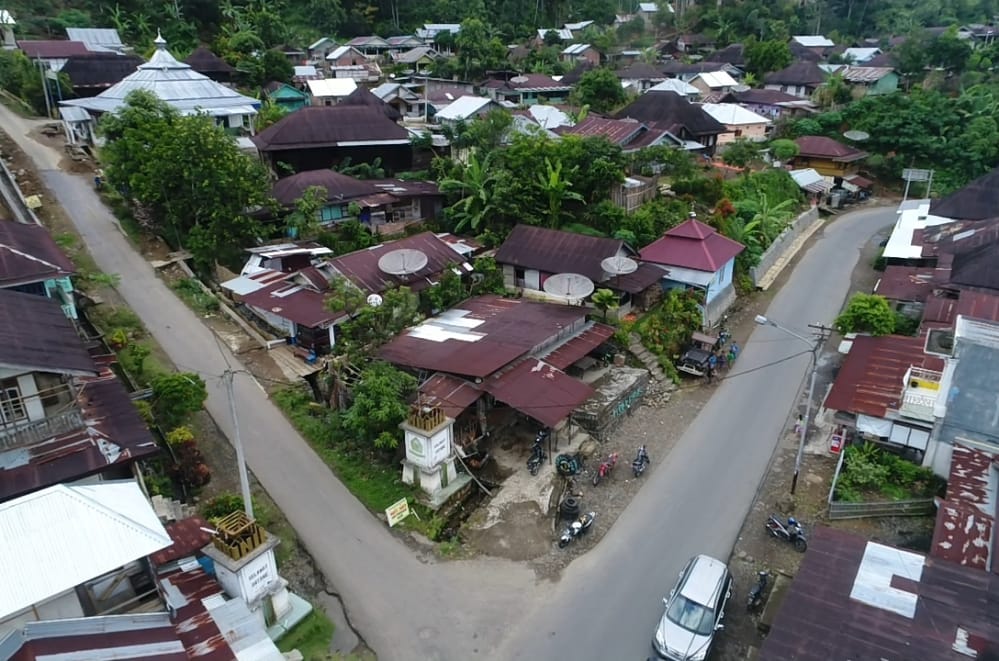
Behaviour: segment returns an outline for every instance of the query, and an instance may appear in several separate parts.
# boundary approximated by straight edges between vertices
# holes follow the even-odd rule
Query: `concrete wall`
[[[754,286],[759,286],[760,281],[792,246],[796,238],[820,220],[817,207],[813,207],[800,215],[774,242],[762,255],[758,264],[750,269],[750,273]]]

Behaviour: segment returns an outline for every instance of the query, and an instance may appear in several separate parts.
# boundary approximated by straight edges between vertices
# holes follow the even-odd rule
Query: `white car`
[[[706,555],[698,555],[691,559],[679,576],[675,586],[664,600],[665,611],[656,629],[653,639],[653,648],[659,657],[673,661],[703,661],[709,654],[716,632],[723,628],[722,620],[727,602],[731,595],[732,577],[725,563]]]

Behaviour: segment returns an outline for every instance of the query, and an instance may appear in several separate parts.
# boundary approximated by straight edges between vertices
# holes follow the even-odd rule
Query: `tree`
[[[424,306],[432,315],[451,308],[468,297],[462,278],[455,270],[461,267],[453,265],[448,265],[441,274],[437,282],[422,292]]]
[[[285,223],[287,235],[292,238],[304,239],[314,237],[320,230],[320,211],[326,206],[329,193],[325,187],[319,186],[309,186],[296,201],[294,210],[285,217]]]
[[[773,157],[779,162],[784,163],[794,158],[800,151],[798,145],[793,140],[785,139],[776,139],[771,142],[769,146]]]
[[[600,113],[607,113],[620,106],[628,99],[616,74],[609,69],[602,68],[585,71],[574,90],[574,102],[579,106],[587,105],[594,111]]]
[[[793,57],[787,42],[774,40],[766,41],[759,41],[752,39],[746,43],[744,51],[748,71],[758,78],[762,78],[765,74],[783,69],[792,63]]]
[[[476,155],[472,153],[459,178],[450,177],[439,181],[439,189],[447,195],[457,195],[461,197],[450,210],[452,217],[456,220],[455,231],[459,231],[466,227],[478,231],[492,210],[492,195],[495,178],[489,171],[490,162],[488,157],[481,162]]]
[[[477,295],[490,293],[495,294],[502,294],[505,290],[503,271],[492,256],[479,256],[473,261],[472,293]]]
[[[603,320],[606,321],[609,310],[617,309],[619,305],[619,301],[617,296],[611,289],[602,288],[595,291],[591,298],[594,305],[597,309],[601,310],[603,316]]]
[[[341,324],[341,340],[337,345],[338,353],[351,355],[358,354],[367,354],[405,329],[418,321],[421,317],[419,310],[419,297],[407,287],[395,287],[384,291],[380,294],[382,301],[376,305],[365,304],[358,309],[350,320]]]
[[[288,111],[283,107],[268,100],[264,102],[254,118],[254,129],[258,133],[276,123],[286,115]]]
[[[888,301],[885,297],[871,294],[858,293],[853,295],[843,312],[836,319],[834,324],[839,333],[869,333],[876,336],[890,334],[894,332],[896,325],[896,316]]]
[[[199,375],[185,372],[158,374],[151,381],[154,414],[161,427],[172,429],[184,425],[191,416],[202,408],[207,396],[206,385]]]
[[[564,212],[563,206],[566,201],[572,200],[581,202],[585,204],[585,200],[579,193],[572,190],[573,183],[568,177],[574,176],[577,171],[575,167],[564,176],[562,161],[556,161],[553,165],[552,160],[545,158],[545,173],[538,173],[538,179],[540,183],[542,192],[547,202],[547,220],[549,227],[556,228],[560,225]]]
[[[419,384],[414,377],[385,362],[377,361],[365,368],[353,389],[353,401],[342,417],[343,424],[356,440],[383,449],[397,448],[401,435],[399,424],[406,419],[409,409],[407,401]]]
[[[745,168],[755,162],[759,161],[761,157],[760,150],[760,144],[744,138],[738,138],[724,147],[724,151],[722,151],[722,161],[728,165]]]

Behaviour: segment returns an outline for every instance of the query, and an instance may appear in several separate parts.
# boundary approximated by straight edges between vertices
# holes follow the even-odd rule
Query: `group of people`
[[[708,358],[708,362],[706,374],[709,383],[713,382],[713,378],[719,369],[724,370],[735,361],[739,354],[740,349],[737,343],[733,341],[727,347],[723,346],[715,349]]]

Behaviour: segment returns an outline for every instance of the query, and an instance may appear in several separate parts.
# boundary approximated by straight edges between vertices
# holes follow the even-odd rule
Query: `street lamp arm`
[[[805,343],[815,351],[815,341],[797,333],[762,315],[756,315],[755,322],[760,325],[771,326]]]

